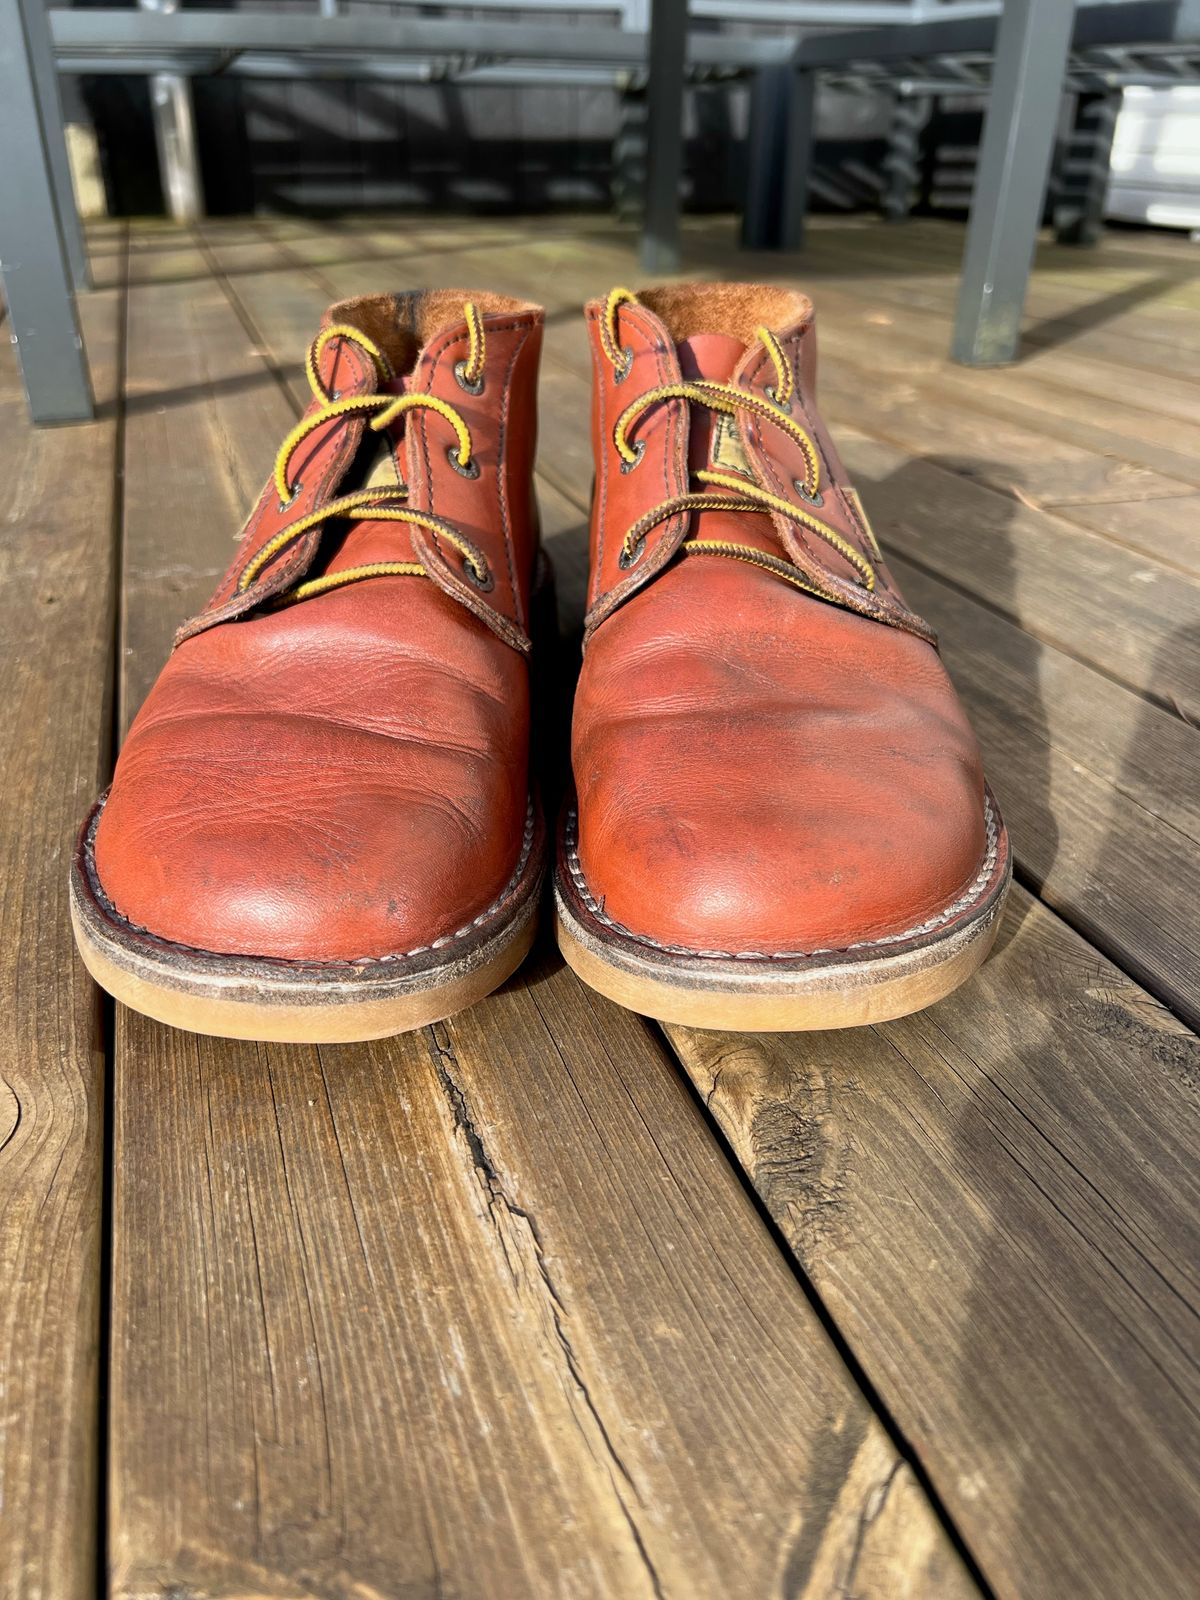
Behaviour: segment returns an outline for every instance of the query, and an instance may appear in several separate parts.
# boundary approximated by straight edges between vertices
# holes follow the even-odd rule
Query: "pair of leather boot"
[[[308,355],[312,403],[286,440],[217,594],[188,624],[127,737],[111,787],[85,822],[73,864],[70,896],[78,943],[91,974],[123,1003],[176,1026],[228,1036],[318,1042],[376,1037],[440,1019],[480,999],[514,972],[534,938],[548,833],[529,771],[533,621],[544,576],[533,484],[541,308],[489,292],[440,290],[360,298],[331,307]],[[815,329],[810,301],[778,287],[699,283],[612,294],[586,308],[592,350],[595,477],[585,638],[572,735],[573,792],[561,814],[555,883],[558,936],[565,958],[587,983],[638,1012],[685,1024],[758,1030],[837,1026],[892,1018],[940,999],[982,961],[994,936],[1010,870],[1008,840],[930,627],[905,606],[815,407]]]

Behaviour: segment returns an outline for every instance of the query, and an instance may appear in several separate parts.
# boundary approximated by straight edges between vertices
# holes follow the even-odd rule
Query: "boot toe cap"
[[[606,916],[638,936],[662,945],[715,954],[809,955],[902,938],[953,903],[980,870],[986,850],[985,811],[968,773],[950,769],[907,793],[892,787],[886,811],[871,806],[847,784],[816,805],[798,806],[790,793],[739,792],[735,784],[696,807],[676,796],[668,820],[651,810],[619,817],[588,809],[579,837],[579,863],[589,891]]]
[[[643,939],[690,950],[759,955],[825,952],[903,936],[952,904],[980,872],[987,849],[985,798],[979,750],[943,667],[923,640],[821,607],[805,614],[806,630],[791,637],[789,612],[777,630],[733,628],[705,653],[675,634],[621,650],[621,627],[632,633],[640,624],[632,605],[606,625],[615,649],[599,633],[588,660],[576,709],[574,764],[579,795],[578,853],[587,888],[605,915]]]
[[[188,725],[165,723],[127,745],[96,831],[96,871],[105,896],[123,919],[161,939],[206,952],[313,962],[337,962],[411,954],[469,923],[499,895],[518,858],[527,800],[501,766],[481,754],[437,748],[398,755],[373,733],[340,731],[333,742],[322,725],[266,729],[250,721],[213,729],[198,717]]]

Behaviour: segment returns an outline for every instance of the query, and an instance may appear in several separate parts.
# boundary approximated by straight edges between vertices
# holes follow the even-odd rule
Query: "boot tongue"
[[[754,481],[735,418],[698,404],[690,407],[689,468],[692,473],[705,468]],[[722,384],[731,382],[748,349],[741,341],[729,335],[704,333],[682,340],[677,347],[682,376],[686,380],[701,379]],[[779,554],[768,519],[761,515],[710,510],[693,514],[691,536],[703,540],[730,541],[746,544],[773,554]],[[734,496],[734,491],[715,486],[692,483],[707,494]]]
[[[738,472],[748,476],[748,469],[733,419],[699,405],[692,407],[689,441],[689,465],[691,472],[706,467],[726,472]],[[746,346],[734,337],[721,334],[702,333],[681,341],[677,348],[681,371],[685,380],[701,379],[718,383],[729,383],[746,354]]]
[[[351,523],[335,550],[330,555],[323,570],[332,573],[379,562],[413,560],[410,528],[402,523],[373,521],[365,514],[362,519]],[[397,459],[403,432],[402,421],[379,432],[366,429],[353,472],[354,486],[361,488],[396,489],[402,481]],[[404,394],[409,386],[405,378],[398,377],[379,387],[385,393]]]
[[[746,352],[746,346],[732,336],[710,333],[703,333],[689,337],[678,344],[677,351],[682,373],[687,380],[702,379],[718,382],[729,382]]]

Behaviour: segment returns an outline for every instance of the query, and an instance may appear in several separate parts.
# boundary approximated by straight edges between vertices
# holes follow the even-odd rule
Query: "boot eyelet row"
[[[620,384],[629,376],[633,365],[633,349],[625,349],[622,353],[621,363],[613,368],[613,380],[615,384]]]
[[[289,497],[285,500],[278,501],[278,512],[283,513],[290,509],[303,489],[303,481],[297,480],[291,487],[291,491]]]
[[[474,382],[467,377],[467,364],[465,360],[461,360],[454,365],[453,371],[455,378],[461,388],[466,392],[474,396],[482,395],[485,385],[485,376],[482,371]]]
[[[632,472],[640,463],[645,453],[646,444],[643,439],[634,446],[635,455],[631,461],[621,457],[620,470],[624,475]]]
[[[464,575],[470,584],[479,591],[485,593],[491,592],[495,587],[495,578],[490,568],[486,567],[482,574],[478,574],[469,562],[465,562],[463,569]]]
[[[457,447],[453,445],[447,448],[447,458],[457,474],[468,479],[477,479],[480,475],[480,467],[475,458],[471,457],[465,465],[459,462]]]
[[[765,396],[771,403],[789,415],[792,410],[792,403],[791,399],[785,400],[780,399],[777,394],[774,386],[768,386],[765,390]]]
[[[792,484],[798,496],[809,505],[818,508],[824,504],[824,497],[821,491],[809,491],[806,484],[801,480],[795,479]]]

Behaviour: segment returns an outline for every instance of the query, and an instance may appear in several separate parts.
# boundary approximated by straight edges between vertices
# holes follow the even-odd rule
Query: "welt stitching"
[[[648,935],[635,932],[606,913],[587,885],[578,853],[577,827],[578,813],[573,807],[567,814],[565,834],[566,863],[573,885],[589,911],[598,921],[625,937],[668,953],[709,960],[772,961],[799,960],[879,948],[913,939],[934,930],[970,908],[983,894],[990,882],[999,853],[999,820],[989,796],[985,794],[986,843],[982,865],[968,887],[952,902],[931,918],[899,932],[838,947],[823,947],[807,951],[734,951],[696,950],[689,947],[660,941]]]

